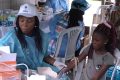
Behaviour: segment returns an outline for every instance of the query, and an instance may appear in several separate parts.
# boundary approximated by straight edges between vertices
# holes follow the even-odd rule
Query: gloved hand
[[[68,66],[63,63],[56,60],[53,65],[57,67],[57,68],[61,70],[63,67],[67,67]]]

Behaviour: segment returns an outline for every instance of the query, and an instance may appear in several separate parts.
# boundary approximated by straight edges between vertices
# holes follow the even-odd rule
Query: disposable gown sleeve
[[[49,56],[47,49],[48,49],[48,45],[50,38],[50,37],[49,33],[45,33],[44,32],[40,33],[42,34],[43,43],[42,41],[43,45],[43,53],[45,54],[45,58],[47,56]],[[42,66],[45,67],[51,67],[53,71],[58,72],[60,70],[58,68],[47,63],[43,61]]]
[[[0,41],[0,46],[9,46],[10,48],[10,53],[17,53],[17,59],[16,57],[17,61],[16,59],[17,63],[18,64],[22,62],[24,63],[24,61],[25,57],[22,49],[18,39],[17,39],[14,29],[13,29],[11,30],[10,31],[6,33],[6,35],[1,38]]]

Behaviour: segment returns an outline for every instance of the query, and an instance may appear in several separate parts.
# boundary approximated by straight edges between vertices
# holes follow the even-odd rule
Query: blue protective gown
[[[36,70],[38,68],[36,67],[41,67],[45,66],[46,67],[50,67],[55,71],[57,72],[58,70],[57,68],[44,62],[43,59],[44,57],[48,56],[47,51],[48,43],[49,39],[49,35],[47,33],[43,33],[41,30],[42,37],[42,41],[43,41],[42,45],[43,49],[42,51],[38,51],[36,47],[35,48],[35,44],[34,37],[25,36],[26,42],[27,40],[28,48],[26,49],[22,49],[22,47],[15,33],[15,31],[12,27],[12,29],[10,29],[10,31],[6,33],[6,35],[1,38],[0,41],[0,46],[10,46],[10,49],[11,53],[17,53],[17,59],[16,57],[17,64],[23,63],[27,64],[27,65],[29,68],[30,69]],[[17,67],[24,70],[26,68],[23,66],[19,66],[21,67]]]
[[[59,33],[57,30],[58,27],[61,26],[62,28],[66,28],[68,24],[67,25],[67,20],[64,20],[64,17],[63,19],[65,12],[62,13],[56,14],[50,21],[50,26],[49,24],[50,28],[50,32],[51,38],[48,48],[48,53],[52,54],[53,56],[55,54],[56,46],[55,47],[56,43]],[[61,53],[57,56],[61,57],[65,57],[65,52],[66,48],[67,44],[66,46],[68,40],[68,36],[67,35],[65,36],[64,37],[62,41],[62,43],[60,48],[60,52],[58,53]],[[76,50],[78,50],[81,46],[80,40],[83,36],[84,35],[84,31],[85,27],[84,29],[84,23],[82,21],[78,21],[79,25],[79,27],[81,27],[83,29],[80,33],[78,40],[76,43]],[[60,22],[62,21],[62,23],[60,24],[58,23]]]
[[[68,11],[68,4],[67,0],[47,0],[47,5],[52,8],[53,8],[53,11],[56,12],[58,10]]]

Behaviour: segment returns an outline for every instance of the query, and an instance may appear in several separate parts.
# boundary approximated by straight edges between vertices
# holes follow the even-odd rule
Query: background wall
[[[19,6],[24,3],[30,3],[35,4],[36,0],[0,0],[0,9],[14,9],[15,10],[19,9]]]
[[[0,9],[6,9],[10,8],[10,0],[0,0]]]
[[[30,3],[35,4],[35,0],[11,0],[12,4],[11,2],[11,5],[10,5],[12,9],[19,9],[19,6],[22,4],[26,3]]]

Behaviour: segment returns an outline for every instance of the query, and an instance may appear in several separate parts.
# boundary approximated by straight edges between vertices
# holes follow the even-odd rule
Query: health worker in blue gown
[[[17,53],[17,59],[16,57],[17,64],[19,64],[23,63],[27,65],[29,69],[36,70],[37,70],[38,67],[50,67],[56,72],[57,72],[62,68],[66,66],[66,65],[62,63],[55,60],[54,58],[50,57],[48,53],[47,54],[47,50],[49,39],[49,33],[45,33],[41,30],[39,28],[39,23],[38,14],[37,10],[35,6],[31,4],[24,4],[22,5],[21,5],[18,13],[16,17],[16,26],[11,28],[6,34],[6,35],[1,38],[0,41],[0,46],[9,46],[10,48],[10,52],[13,53]],[[23,72],[26,68],[24,66],[21,66],[17,68],[21,69]]]

